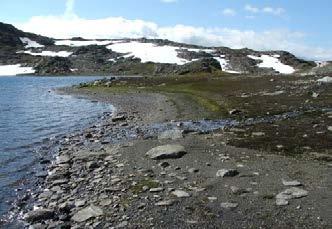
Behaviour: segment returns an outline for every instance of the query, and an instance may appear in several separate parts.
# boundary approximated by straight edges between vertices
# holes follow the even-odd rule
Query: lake
[[[10,202],[17,196],[14,190],[22,186],[22,181],[27,179],[38,163],[38,154],[35,149],[42,146],[43,142],[56,136],[78,130],[93,122],[105,112],[111,112],[113,109],[112,105],[104,103],[98,103],[83,99],[76,98],[72,96],[57,94],[54,90],[55,88],[68,86],[94,80],[101,77],[0,77],[0,216],[7,212],[10,206]]]

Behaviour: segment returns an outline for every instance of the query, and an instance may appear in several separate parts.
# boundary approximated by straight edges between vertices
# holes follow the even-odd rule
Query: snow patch
[[[316,64],[316,68],[324,67],[328,65],[328,62],[326,61],[315,61]]]
[[[35,53],[30,50],[28,51],[24,51],[23,53],[29,54],[35,56],[42,56],[59,57],[69,57],[74,52],[62,51],[57,52],[49,51],[44,51],[37,53]]]
[[[195,49],[191,48],[193,49],[187,49],[188,51],[195,52],[203,52],[210,53],[210,54],[215,52],[215,50],[211,49]]]
[[[332,83],[332,77],[326,76],[322,78],[317,80],[318,82],[325,83]]]
[[[27,44],[25,46],[25,48],[41,48],[45,46],[43,45],[42,45],[37,42],[30,39],[26,37],[21,37],[20,39],[23,44]]]
[[[190,62],[177,56],[178,52],[177,51],[181,47],[167,46],[158,46],[152,43],[129,42],[124,43],[118,43],[107,46],[107,48],[112,50],[116,52],[125,54],[124,57],[129,57],[133,56],[141,59],[142,63],[150,62],[159,63],[165,63],[183,65]]]
[[[258,56],[248,55],[249,58],[256,60],[260,60],[263,62],[258,64],[258,67],[263,68],[272,68],[282,74],[291,74],[295,72],[295,69],[291,66],[283,64],[278,58],[281,56],[277,55],[271,55],[273,56],[267,55],[263,55],[259,57]]]
[[[92,45],[102,45],[100,46],[108,45],[112,43],[122,42],[120,41],[116,41],[106,40],[102,41],[94,40],[78,41],[68,40],[57,40],[56,42],[55,40],[55,45],[61,45],[75,47],[85,46]]]
[[[0,76],[13,76],[23,74],[30,74],[35,73],[35,70],[31,67],[21,67],[20,63],[15,65],[0,65]]]
[[[220,63],[222,71],[229,73],[238,74],[242,73],[240,72],[231,70],[229,67],[228,61],[226,60],[224,55],[220,55],[219,57],[214,57],[214,59],[215,59]]]

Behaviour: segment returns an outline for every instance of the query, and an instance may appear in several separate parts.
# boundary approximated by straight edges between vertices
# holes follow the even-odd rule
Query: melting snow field
[[[107,48],[119,53],[124,53],[126,57],[134,56],[135,57],[140,58],[143,63],[149,62],[162,63],[166,63],[182,65],[190,62],[177,56],[177,52],[176,50],[180,47],[168,46],[158,46],[154,44],[150,43],[128,42],[124,43],[118,43],[107,46]]]
[[[265,68],[272,68],[282,74],[291,74],[295,72],[295,69],[292,67],[288,65],[283,64],[278,58],[280,56],[276,55],[272,56],[268,55],[262,55],[261,57],[250,55],[247,56],[250,58],[256,60],[260,60],[263,62],[259,64],[258,63],[258,67]]]
[[[33,68],[31,67],[21,67],[20,63],[15,65],[0,65],[0,76],[13,76],[21,74],[31,74],[35,72]]]
[[[68,57],[73,54],[71,53],[73,52],[63,51],[56,52],[50,51],[43,51],[39,53],[33,53],[33,52],[29,50],[30,51],[24,51],[23,53],[29,54],[35,56],[42,56],[59,57]]]
[[[317,80],[318,82],[325,83],[332,83],[332,77],[326,76],[322,78]]]
[[[22,43],[26,44],[25,47],[26,48],[41,48],[45,46],[43,45],[42,45],[35,41],[33,41],[30,39],[25,37],[21,37],[20,39]]]
[[[225,56],[221,56],[219,57],[214,57],[218,62],[219,60],[220,66],[221,64],[222,71],[229,73],[238,74],[240,74],[240,72],[231,70],[230,71],[228,61],[223,57]]]
[[[57,40],[59,41],[55,41],[55,45],[60,45],[76,47],[92,45],[107,45],[115,42],[109,40],[101,41],[93,40],[81,41],[63,40]]]

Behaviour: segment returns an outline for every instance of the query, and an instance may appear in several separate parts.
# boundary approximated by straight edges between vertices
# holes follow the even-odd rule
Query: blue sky
[[[12,23],[22,29],[55,37],[67,37],[79,35],[89,38],[119,38],[125,36],[139,37],[143,36],[163,38],[184,42],[215,46],[229,46],[235,48],[246,47],[263,50],[268,49],[285,49],[303,57],[318,59],[332,59],[332,32],[330,24],[332,20],[332,0],[281,0],[277,1],[265,0],[137,0],[54,0],[0,0],[0,6],[1,10],[0,21]]]

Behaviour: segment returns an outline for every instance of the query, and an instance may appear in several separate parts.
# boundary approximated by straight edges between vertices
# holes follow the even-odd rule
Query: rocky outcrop
[[[35,65],[36,74],[45,75],[66,75],[71,74],[71,70],[72,64],[68,59],[69,58],[57,57],[44,57]]]
[[[25,37],[35,41],[43,45],[50,45],[54,44],[54,40],[50,38],[30,33],[27,33],[20,30],[9,24],[1,23],[0,21],[0,50],[4,48],[12,47],[13,48],[23,47],[23,43],[20,39],[21,37]]]

